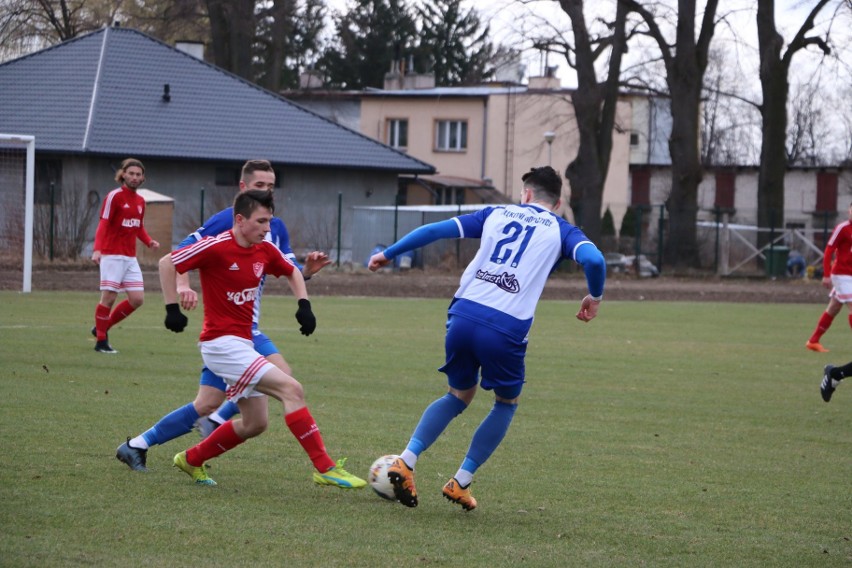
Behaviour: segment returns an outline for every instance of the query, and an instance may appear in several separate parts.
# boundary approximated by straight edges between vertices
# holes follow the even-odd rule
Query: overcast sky
[[[524,3],[516,0],[463,0],[463,6],[475,8],[490,25],[495,43],[517,46],[533,30],[543,31],[549,25],[566,33],[570,31],[570,20],[555,0],[528,0]],[[735,57],[745,76],[754,76],[756,69],[756,30],[754,0],[722,0],[717,14],[725,13],[731,27],[719,26],[714,37],[714,47],[723,47]],[[783,35],[788,42],[801,25],[816,0],[776,0],[776,20]],[[560,55],[550,53],[546,64],[559,67],[557,73],[565,87],[573,87],[576,83],[571,70]],[[545,63],[543,54],[527,49],[522,56],[527,70],[527,77],[541,74]],[[818,56],[800,53],[794,61],[798,72],[807,75],[808,71],[816,67]],[[613,10],[613,0],[588,0],[586,4],[587,10],[598,9]],[[327,0],[332,9],[342,10],[346,7],[350,0]],[[846,19],[845,36],[849,33],[851,19]],[[592,26],[592,16],[587,14],[587,25]],[[830,14],[828,7],[823,9],[824,19]],[[663,0],[663,3],[675,4],[673,0]],[[811,49],[811,53],[817,53],[817,49]]]

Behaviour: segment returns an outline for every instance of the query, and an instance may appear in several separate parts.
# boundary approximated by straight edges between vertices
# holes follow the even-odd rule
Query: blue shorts
[[[279,351],[270,338],[258,329],[252,328],[252,335],[254,349],[261,355],[266,356],[279,353]],[[206,367],[203,367],[200,378],[200,385],[213,387],[225,392],[227,385],[224,380],[215,374]]]
[[[480,388],[487,390],[493,390],[498,397],[512,399],[520,395],[525,379],[525,356],[527,345],[526,341],[518,341],[497,330],[457,315],[450,315],[448,321],[445,341],[446,363],[438,370],[447,374],[449,386],[462,391],[476,386],[481,371]]]

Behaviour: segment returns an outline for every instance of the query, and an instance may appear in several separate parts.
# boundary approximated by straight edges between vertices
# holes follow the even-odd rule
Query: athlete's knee
[[[208,394],[199,394],[193,403],[196,411],[201,417],[208,416],[218,409],[224,400],[224,393],[220,396],[212,396]]]
[[[243,417],[243,433],[246,439],[258,436],[265,432],[268,427],[268,417],[258,417],[247,422]]]
[[[144,295],[140,294],[136,295],[128,296],[128,301],[133,308],[137,309],[143,305],[144,301]]]
[[[305,399],[305,395],[304,388],[301,383],[292,378],[286,382],[283,389],[284,399],[292,403],[302,403]]]
[[[467,389],[462,390],[451,387],[448,390],[449,394],[457,398],[463,402],[467,406],[469,406],[473,399],[476,393],[477,388],[475,385],[474,387]]]

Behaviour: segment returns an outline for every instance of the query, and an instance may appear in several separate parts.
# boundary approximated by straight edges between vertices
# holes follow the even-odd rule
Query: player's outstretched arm
[[[397,255],[422,247],[443,238],[459,238],[461,234],[458,223],[453,219],[449,219],[428,224],[415,229],[387,248],[383,251],[372,256],[367,267],[374,272],[390,263]]]
[[[371,256],[371,257],[368,263],[368,269],[374,272],[383,267],[387,265],[391,262],[385,255],[383,252],[379,252]]]
[[[331,263],[330,259],[326,253],[319,251],[312,251],[306,257],[304,266],[303,266],[301,271],[305,279],[309,278]]]

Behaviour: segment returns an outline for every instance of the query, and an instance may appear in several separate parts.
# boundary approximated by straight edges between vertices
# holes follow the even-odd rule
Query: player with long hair
[[[101,295],[95,311],[95,325],[90,332],[96,337],[95,352],[113,354],[118,352],[110,346],[107,334],[111,328],[126,318],[142,305],[144,300],[144,285],[141,271],[136,255],[136,240],[140,239],[150,250],[159,248],[159,243],[150,237],[144,226],[145,200],[136,192],[145,180],[145,167],[138,159],[126,158],[115,173],[115,179],[121,186],[109,192],[101,207],[91,260],[99,265]],[[112,309],[120,291],[126,291],[127,298]]]

